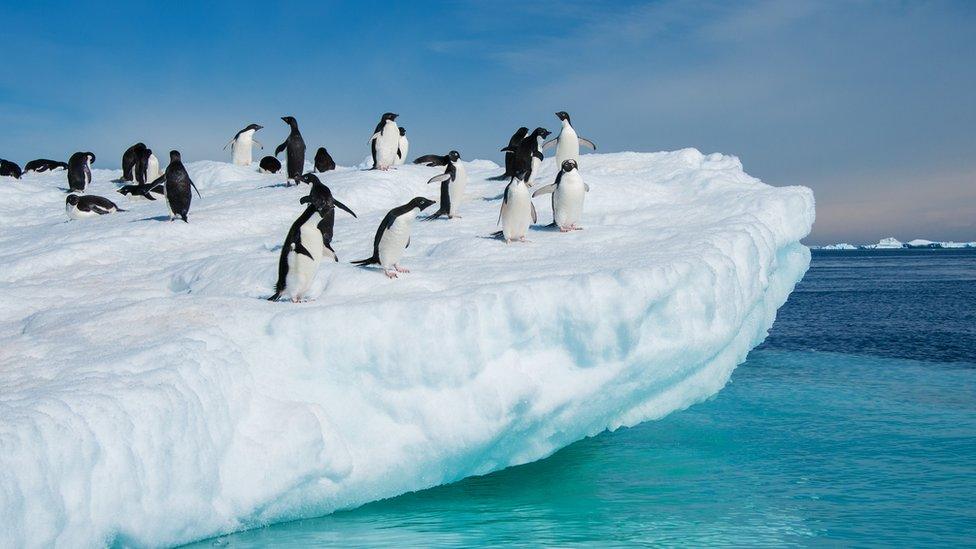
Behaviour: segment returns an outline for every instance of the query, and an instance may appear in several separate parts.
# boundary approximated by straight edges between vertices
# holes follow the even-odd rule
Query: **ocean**
[[[310,520],[289,522],[200,542],[194,546],[261,547],[448,547],[507,544],[525,546],[831,546],[976,546],[976,250],[906,250],[902,251],[815,251],[809,272],[780,311],[768,338],[734,372],[730,384],[711,399],[661,419],[577,442],[544,460]]]

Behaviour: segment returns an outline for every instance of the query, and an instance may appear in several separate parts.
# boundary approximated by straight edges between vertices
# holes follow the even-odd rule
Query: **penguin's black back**
[[[166,197],[171,210],[174,215],[180,216],[183,221],[188,222],[187,217],[192,197],[191,190],[191,180],[184,166],[181,161],[171,161],[166,170]]]

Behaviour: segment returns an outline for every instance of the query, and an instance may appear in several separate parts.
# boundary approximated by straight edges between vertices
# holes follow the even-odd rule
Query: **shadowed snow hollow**
[[[342,262],[322,264],[308,304],[267,303],[275,280],[279,248],[308,187],[282,188],[283,177],[212,161],[186,163],[203,197],[194,199],[188,223],[168,223],[163,201],[128,200],[114,192],[117,171],[95,170],[91,193],[110,197],[129,212],[65,223],[63,172],[0,181],[0,347],[0,546],[169,545],[276,521],[317,515],[542,458],[582,437],[665,415],[714,394],[771,326],[777,310],[809,265],[809,251],[797,242],[811,230],[815,204],[808,188],[772,188],[745,174],[737,158],[686,150],[669,153],[592,154],[581,158],[581,171],[590,188],[581,231],[565,234],[542,227],[552,219],[549,198],[535,200],[541,223],[530,232],[531,243],[509,245],[484,237],[495,230],[503,183],[484,181],[501,170],[486,160],[467,163],[470,182],[460,219],[417,222],[403,264],[413,272],[391,282],[380,271],[349,266],[348,261],[370,256],[375,228],[386,211],[417,195],[438,199],[438,186],[425,184],[439,169],[408,165],[387,173],[340,168],[321,177],[337,197],[360,215],[358,220],[338,211],[333,244]],[[556,170],[549,158],[538,180],[552,181]]]

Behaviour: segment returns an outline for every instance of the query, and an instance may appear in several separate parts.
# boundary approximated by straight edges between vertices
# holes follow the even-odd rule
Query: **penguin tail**
[[[438,211],[421,219],[424,221],[431,221],[439,218],[443,216],[448,214],[448,212],[440,210]]]
[[[181,214],[181,218],[185,223],[189,223],[188,222],[187,214]]]
[[[350,263],[357,266],[363,267],[375,264],[379,264],[379,259],[374,256],[369,258],[360,260],[352,261]]]
[[[268,298],[267,297],[267,301],[273,301],[271,302],[277,301],[280,299],[282,291],[276,291],[273,295]]]
[[[126,212],[129,210],[118,208],[116,208],[116,212]]]
[[[490,232],[489,237],[494,238],[499,238],[503,237],[503,231],[497,231],[492,233],[491,234]]]

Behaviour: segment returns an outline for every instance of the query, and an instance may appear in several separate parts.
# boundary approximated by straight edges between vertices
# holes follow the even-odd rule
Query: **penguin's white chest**
[[[508,192],[508,200],[503,204],[501,218],[503,230],[503,235],[506,240],[517,240],[525,236],[532,221],[531,208],[531,199],[528,189],[522,181],[516,181],[510,185]]]
[[[95,211],[83,211],[78,209],[76,205],[66,204],[66,212],[69,218],[74,220],[95,217],[98,215]]]
[[[408,155],[409,146],[409,142],[406,136],[400,136],[399,141],[398,147],[399,153],[398,157],[395,162],[396,165],[401,165],[405,163]]]
[[[572,160],[579,161],[579,142],[577,134],[571,125],[565,124],[562,129],[557,142],[556,153],[556,165],[561,166],[563,161],[568,160]]]
[[[385,230],[378,245],[378,254],[381,266],[385,269],[391,269],[402,257],[409,241],[412,225],[419,210],[416,208],[408,212],[397,217],[390,228]]]
[[[286,277],[286,292],[291,299],[299,299],[303,298],[311,286],[324,253],[324,247],[321,233],[316,226],[322,217],[318,215],[314,215],[300,227],[300,237],[302,246],[310,253],[312,257],[292,251],[288,256],[288,273]]]
[[[232,145],[232,162],[236,165],[245,166],[249,166],[252,161],[253,136],[256,130],[248,130],[240,134],[234,141]]]
[[[467,177],[465,167],[459,163],[455,163],[456,172],[454,181],[449,183],[448,190],[450,201],[450,208],[449,215],[454,216],[459,210],[460,205],[463,200],[467,182]]]
[[[393,165],[397,158],[397,151],[400,138],[398,125],[391,121],[387,121],[381,133],[376,139],[376,158],[378,167],[383,168],[387,168]]]
[[[580,222],[582,214],[585,195],[585,187],[578,170],[572,170],[561,177],[560,183],[553,193],[554,222],[561,228],[567,228]]]
[[[161,174],[159,167],[159,163],[158,159],[155,155],[151,153],[148,159],[147,164],[147,182],[151,182],[158,178]]]

